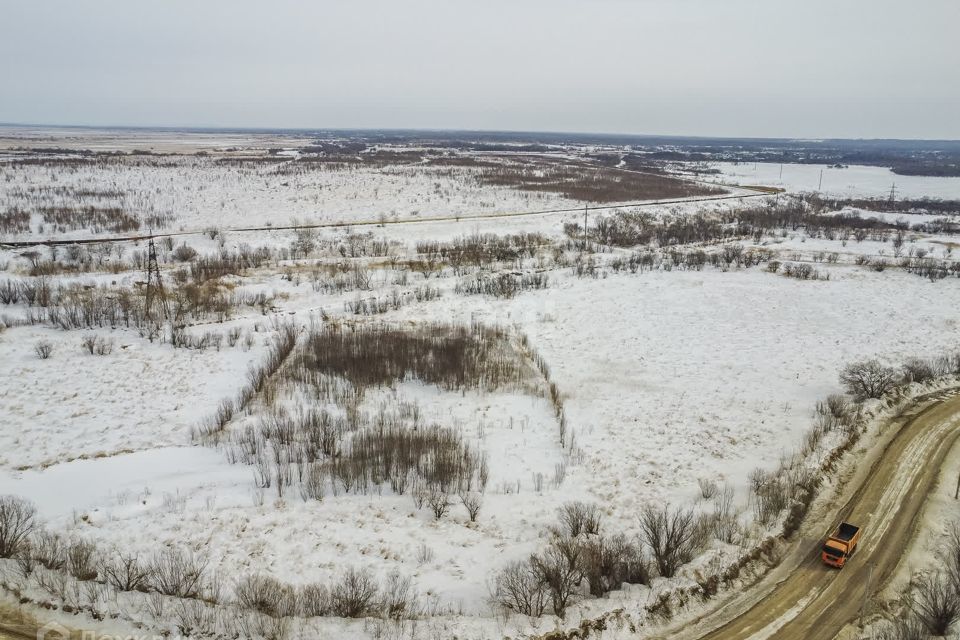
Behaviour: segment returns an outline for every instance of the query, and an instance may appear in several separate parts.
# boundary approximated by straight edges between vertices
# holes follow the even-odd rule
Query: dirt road
[[[842,570],[831,569],[820,562],[818,551],[829,523],[822,522],[822,531],[815,526],[798,540],[794,549],[771,576],[732,601],[679,630],[663,637],[710,640],[764,639],[793,640],[828,640],[836,637],[847,625],[856,624],[868,589],[875,594],[891,576],[912,536],[926,497],[935,484],[945,457],[960,437],[960,394],[946,392],[918,401],[888,428],[899,428],[871,467],[848,489],[849,498],[834,512],[833,527],[844,519],[864,528],[861,545]]]

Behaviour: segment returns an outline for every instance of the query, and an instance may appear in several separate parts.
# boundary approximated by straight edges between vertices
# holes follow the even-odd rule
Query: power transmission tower
[[[896,195],[896,187],[894,182],[891,187],[889,196],[889,200],[891,203],[895,201]]]
[[[586,252],[588,243],[588,233],[587,229],[588,219],[588,207],[589,206],[585,205],[584,212],[584,222],[583,245],[583,251]]]
[[[157,325],[161,324],[167,320],[169,316],[168,306],[160,272],[154,240],[151,236],[148,243],[146,297],[144,311],[144,317],[147,322],[156,321]],[[160,319],[154,319],[155,307],[159,306]]]

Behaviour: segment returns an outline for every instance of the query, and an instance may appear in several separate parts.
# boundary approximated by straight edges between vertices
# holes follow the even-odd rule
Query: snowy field
[[[946,230],[906,232],[896,253],[892,226],[857,240],[786,228],[680,247],[715,254],[732,244],[765,257],[758,265],[671,267],[664,252],[654,266],[632,273],[613,264],[658,247],[578,246],[579,213],[461,221],[458,215],[579,206],[557,194],[483,185],[463,171],[393,166],[279,176],[270,168],[221,166],[214,157],[190,157],[154,170],[82,167],[64,174],[45,166],[16,169],[0,188],[0,211],[32,187],[70,186],[124,192],[126,206],[168,215],[183,229],[382,219],[382,225],[350,229],[289,230],[185,236],[160,249],[160,264],[172,300],[183,307],[207,294],[233,301],[228,312],[185,311],[182,331],[189,336],[222,335],[216,342],[182,349],[132,328],[59,329],[37,317],[38,305],[21,300],[0,305],[0,493],[30,498],[51,531],[145,558],[159,548],[186,548],[207,558],[229,602],[239,579],[260,572],[294,585],[332,581],[348,567],[367,569],[381,582],[394,573],[410,578],[435,624],[421,631],[481,638],[511,637],[555,624],[502,615],[490,598],[497,572],[545,547],[561,506],[575,500],[600,505],[604,531],[640,539],[639,514],[646,505],[672,505],[705,513],[714,508],[698,482],[732,488],[741,538],[734,544],[708,540],[678,576],[628,588],[573,606],[567,621],[625,606],[636,615],[663,589],[690,583],[712,562],[727,561],[770,529],[755,522],[749,483],[754,468],[770,469],[799,451],[819,400],[841,391],[837,373],[851,361],[875,358],[896,366],[911,357],[936,357],[954,349],[960,338],[960,291],[955,274],[936,281],[913,272],[925,255],[950,267],[958,236]],[[384,484],[367,493],[338,487],[330,475],[322,499],[307,498],[297,486],[257,481],[257,467],[232,461],[225,443],[269,419],[269,408],[297,399],[300,409],[321,408],[346,417],[416,409],[422,423],[450,429],[470,451],[482,452],[489,466],[479,514],[474,523],[456,491],[441,518]],[[296,331],[295,358],[313,330],[336,322],[414,328],[428,322],[503,328],[532,374],[526,388],[445,388],[412,375],[370,388],[355,401],[285,394],[277,373],[221,424],[220,441],[197,437],[224,401],[238,397],[290,326]],[[46,275],[29,275],[51,253],[47,247],[0,249],[0,288],[4,281],[72,285],[80,301],[97,285],[140,291],[146,273],[129,261],[147,247],[131,242],[98,267],[59,249],[53,264],[74,265]],[[890,177],[885,169],[825,169],[823,190],[843,196],[884,196],[894,180],[902,197],[960,198],[960,179]],[[470,265],[433,255],[425,242],[445,242],[483,234],[535,234],[528,254]],[[196,275],[198,257],[173,257],[181,243],[207,258],[262,246],[270,257],[205,281]],[[642,209],[659,221],[729,214],[749,200],[684,204]],[[780,186],[779,165],[721,165],[725,179],[746,185]],[[510,295],[464,293],[472,278],[532,278],[539,273],[545,281]],[[782,183],[789,193],[815,189],[821,167],[785,164]],[[327,619],[304,629],[341,630],[343,637],[370,637],[369,627]],[[771,261],[813,265],[817,276],[801,280],[768,267]],[[349,253],[358,232],[390,250]],[[43,233],[44,238],[86,238],[88,229]],[[96,356],[82,343],[89,335],[112,347]],[[428,214],[453,216],[450,220],[397,225]],[[370,315],[355,313],[358,303],[384,304]],[[39,238],[32,232],[0,237],[0,242]],[[900,214],[862,214],[893,225]],[[133,616],[149,626],[157,622],[135,606]],[[593,212],[591,227],[619,212]],[[911,215],[909,223],[935,223],[938,217]],[[534,367],[538,356],[549,370],[549,379]],[[38,356],[41,342],[52,348],[48,359]],[[566,431],[558,440],[560,406]],[[260,302],[235,302],[260,293]],[[554,382],[559,400],[544,391]]]
[[[851,165],[844,168],[815,164],[739,163],[720,162],[709,165],[720,170],[720,181],[743,185],[764,185],[781,187],[791,192],[819,192],[836,197],[887,198],[895,185],[895,193],[898,198],[924,198],[955,199],[960,198],[960,177],[934,177],[899,175],[884,167]]]

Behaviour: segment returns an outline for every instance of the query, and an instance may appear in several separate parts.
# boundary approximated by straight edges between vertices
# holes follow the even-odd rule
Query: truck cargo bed
[[[843,521],[838,528],[834,537],[843,541],[849,541],[856,535],[860,528]]]

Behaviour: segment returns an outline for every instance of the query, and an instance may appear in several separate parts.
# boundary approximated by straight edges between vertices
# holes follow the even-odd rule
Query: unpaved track
[[[945,458],[960,436],[960,394],[945,392],[918,402],[900,416],[901,427],[850,499],[837,511],[832,526],[845,520],[863,527],[862,541],[857,551],[841,571],[822,565],[818,555],[822,539],[809,536],[800,539],[796,566],[768,594],[731,620],[730,612],[737,604],[722,608],[691,624],[677,636],[710,640],[725,640],[773,638],[780,640],[828,640],[836,637],[846,625],[857,622],[869,579],[871,593],[876,593],[892,575],[914,533],[926,497],[936,482]]]

